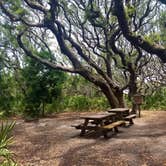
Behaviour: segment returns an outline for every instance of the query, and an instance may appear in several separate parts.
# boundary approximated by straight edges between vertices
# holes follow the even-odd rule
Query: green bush
[[[64,100],[60,97],[52,101],[52,103],[46,105],[46,113],[49,114],[56,112],[62,112],[65,106],[64,105],[62,101]]]
[[[151,95],[145,97],[145,101],[143,105],[143,109],[157,109],[166,110],[166,88],[163,88],[155,92]]]
[[[93,109],[105,109],[109,107],[110,107],[110,106],[106,98],[104,97],[92,97],[94,98],[89,98],[90,100],[90,108]]]
[[[77,96],[66,97],[64,101],[64,106],[70,108],[68,109],[77,110],[81,110],[88,109],[89,107],[89,101],[87,97],[81,95],[77,95]]]
[[[91,98],[86,96],[80,95],[76,95],[74,96],[66,96],[58,100],[58,101],[56,100],[53,104],[49,106],[49,110],[54,110],[54,112],[57,112],[65,110],[66,111],[70,110],[73,111],[81,111],[93,109],[104,109],[108,107],[109,107],[109,105],[106,98],[102,97],[93,97]]]
[[[12,144],[13,140],[13,137],[10,136],[10,134],[15,124],[15,122],[13,122],[9,124],[5,124],[5,126],[2,122],[1,126],[0,131],[0,155],[1,159],[0,164],[2,166],[16,166],[18,165],[14,162],[13,158],[13,154],[8,148],[9,145]]]

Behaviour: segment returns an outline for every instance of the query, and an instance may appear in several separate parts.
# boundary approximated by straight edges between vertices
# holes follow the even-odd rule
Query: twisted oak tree
[[[12,30],[12,35],[16,35],[18,45],[24,52],[28,56],[33,58],[49,67],[67,72],[78,74],[99,87],[106,97],[112,107],[124,107],[123,92],[128,87],[131,95],[137,92],[136,82],[140,68],[148,63],[147,59],[145,60],[146,54],[155,54],[164,62],[166,62],[166,49],[155,45],[149,42],[142,37],[147,33],[150,37],[149,28],[156,32],[156,27],[152,28],[152,22],[156,21],[154,17],[160,8],[159,2],[149,0],[143,1],[133,0],[135,1],[109,0],[32,0],[19,0],[15,1],[7,0],[0,0],[0,6],[3,20],[8,23]],[[40,54],[41,50],[50,52],[51,58],[49,59],[41,58]],[[118,74],[118,79],[117,78],[117,70]],[[119,77],[120,72],[121,77]]]

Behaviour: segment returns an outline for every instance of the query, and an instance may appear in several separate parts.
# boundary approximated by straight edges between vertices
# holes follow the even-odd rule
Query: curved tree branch
[[[32,52],[25,47],[22,41],[22,36],[24,35],[25,31],[20,33],[19,33],[17,37],[17,41],[20,47],[21,48],[22,48],[26,55],[36,60],[50,68],[51,68],[63,71],[72,73],[76,73],[81,72],[72,68],[66,68],[62,66],[56,65],[56,64],[46,60],[47,59],[40,58],[39,56],[35,56]]]
[[[137,46],[138,46],[147,52],[151,54],[156,54],[165,64],[166,62],[166,49],[160,46],[153,44],[155,45],[153,45],[139,36],[132,33],[129,26],[127,19],[126,12],[123,5],[123,0],[114,0],[115,8],[115,15],[117,16],[120,28],[121,28],[123,34],[126,38],[127,40],[131,42],[132,45]]]

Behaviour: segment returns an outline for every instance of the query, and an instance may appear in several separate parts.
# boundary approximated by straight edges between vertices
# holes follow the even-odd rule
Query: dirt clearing
[[[53,118],[47,118],[41,119],[37,122],[31,122],[27,123],[22,120],[17,120],[17,122],[13,132],[15,142],[10,148],[16,155],[16,159],[21,166],[166,166],[166,111],[161,111],[155,112],[149,111],[144,111],[141,118],[134,119],[135,124],[127,128],[120,128],[120,132],[116,135],[113,135],[109,140],[94,134],[84,137],[79,137],[79,131],[74,128],[70,127],[73,124],[78,123],[82,120],[79,119],[80,113],[62,113],[57,115]],[[80,114],[86,114],[85,112]]]

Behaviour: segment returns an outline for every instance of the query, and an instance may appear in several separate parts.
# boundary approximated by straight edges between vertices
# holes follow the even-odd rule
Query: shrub
[[[76,95],[78,96],[74,96],[68,97],[66,98],[64,103],[65,105],[63,106],[67,107],[66,106],[71,109],[76,110],[81,110],[88,109],[89,105],[89,101],[88,98],[82,95]]]
[[[146,109],[161,109],[166,110],[166,88],[163,88],[155,92],[151,95],[145,97],[145,103],[143,104],[143,108]]]
[[[2,166],[16,166],[18,165],[14,162],[13,158],[13,154],[8,148],[9,145],[12,144],[13,140],[13,137],[10,136],[10,134],[15,124],[15,122],[13,122],[9,124],[5,124],[5,126],[2,122],[1,126],[0,133],[0,155],[1,159],[0,164]]]
[[[49,111],[51,109],[57,112],[60,111],[64,110],[68,111],[69,110],[76,111],[80,111],[87,110],[87,111],[91,109],[104,109],[108,107],[109,107],[109,105],[106,98],[104,97],[93,97],[91,98],[86,96],[80,95],[76,95],[74,96],[66,96],[57,101],[56,101],[49,107]]]

